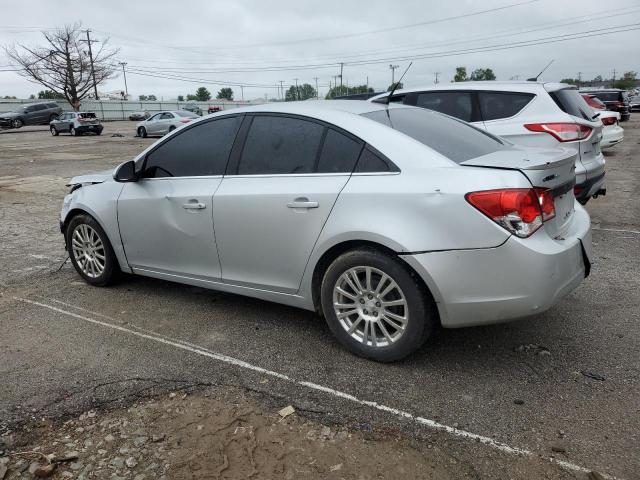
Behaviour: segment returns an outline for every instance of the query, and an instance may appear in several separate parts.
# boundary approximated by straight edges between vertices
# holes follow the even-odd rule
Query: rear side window
[[[450,92],[423,92],[418,94],[416,98],[416,106],[432,110],[452,116],[468,122],[473,121],[473,104],[471,92],[460,92],[452,91]]]
[[[570,115],[591,121],[594,115],[594,113],[576,89],[563,89],[552,92],[549,92],[549,94],[562,111]]]
[[[324,129],[320,124],[300,119],[280,116],[260,116],[254,118],[247,136],[238,168],[238,174],[243,175],[270,174],[300,174],[313,172]]]
[[[223,175],[231,149],[242,118],[240,115],[197,124],[173,136],[150,153],[147,157],[144,177],[174,177]]]
[[[396,172],[400,170],[393,164],[375,152],[369,147],[365,147],[362,151],[355,172],[358,173],[392,172]]]
[[[488,92],[480,91],[478,95],[482,117],[486,121],[508,118],[515,116],[518,113],[534,98],[534,95],[529,93],[493,92]]]
[[[362,143],[332,129],[328,129],[323,145],[321,154],[318,162],[317,173],[337,173],[352,172],[358,159],[362,147]]]
[[[459,163],[507,148],[502,141],[480,129],[457,120],[426,109],[406,108],[391,108],[387,110],[383,110],[362,114],[369,118],[405,134],[431,148],[454,162]]]

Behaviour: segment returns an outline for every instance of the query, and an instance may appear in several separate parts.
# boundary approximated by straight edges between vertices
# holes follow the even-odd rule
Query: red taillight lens
[[[538,124],[525,124],[524,126],[528,131],[547,133],[551,135],[559,141],[562,142],[568,142],[582,140],[586,139],[591,135],[592,129],[591,127],[574,123],[540,123]]]
[[[574,187],[574,195],[577,196],[583,191],[583,187],[578,185],[577,185],[575,186]]]
[[[465,197],[470,204],[514,235],[523,238],[529,237],[542,226],[543,221],[555,217],[555,209],[551,193],[545,189],[505,189],[474,192],[468,193]]]
[[[602,123],[606,126],[615,124],[617,119],[614,117],[606,117],[601,119]]]
[[[188,119],[181,119],[180,122],[183,123],[188,123],[192,120]]]

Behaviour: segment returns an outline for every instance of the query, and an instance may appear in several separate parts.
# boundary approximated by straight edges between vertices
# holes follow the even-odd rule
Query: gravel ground
[[[46,454],[62,455],[72,448],[52,443],[68,434],[79,445],[87,439],[68,426],[85,427],[87,410],[96,412],[90,423],[131,421],[129,409],[150,406],[151,414],[135,428],[170,436],[200,411],[229,411],[235,404],[252,409],[252,417],[238,426],[269,429],[279,409],[292,404],[298,413],[285,421],[297,434],[276,433],[284,448],[303,446],[306,454],[295,455],[281,467],[296,476],[333,475],[337,478],[375,478],[376,468],[366,469],[356,458],[323,456],[328,440],[300,440],[325,427],[351,435],[344,447],[377,462],[382,448],[391,468],[408,454],[417,467],[406,477],[443,478],[585,478],[590,469],[621,478],[637,478],[640,470],[640,254],[640,168],[638,154],[640,120],[624,123],[626,139],[607,154],[607,195],[586,205],[592,217],[595,261],[591,276],[556,307],[534,318],[497,326],[442,331],[417,355],[394,365],[381,365],[351,356],[336,344],[324,323],[311,313],[252,299],[144,278],[129,277],[113,288],[97,289],[84,284],[68,264],[56,221],[67,181],[73,175],[109,168],[135,155],[154,140],[135,138],[133,122],[108,123],[102,137],[53,137],[41,126],[0,133],[0,381],[0,456],[38,447]],[[80,461],[110,474],[116,470],[128,479],[143,474],[162,445],[167,449],[162,471],[170,478],[185,478],[195,474],[214,477],[224,457],[213,453],[194,458],[173,440],[148,447],[135,468],[111,469],[108,465],[118,452],[108,449],[103,458],[94,448],[79,452]],[[301,382],[310,382],[457,428],[450,434],[328,392],[305,387]],[[185,417],[158,418],[159,408],[169,401],[168,391],[190,391],[195,406],[185,408]],[[470,432],[528,451],[530,455],[511,454],[468,438],[458,432]],[[249,459],[235,452],[221,478],[246,475]],[[288,376],[288,381],[221,360],[212,353],[229,356]],[[201,452],[212,451],[197,430],[182,444]],[[229,440],[230,429],[210,436],[217,445]],[[258,454],[254,459],[261,477],[271,472]],[[218,415],[207,414],[202,427],[216,429]],[[257,452],[268,452],[265,437],[255,437]],[[55,475],[80,476],[65,463]],[[557,460],[585,467],[584,473],[562,467]],[[133,435],[133,430],[122,427],[118,435]],[[341,462],[342,474],[329,470]],[[397,472],[387,470],[386,478],[397,478]],[[367,425],[365,432],[353,425]]]

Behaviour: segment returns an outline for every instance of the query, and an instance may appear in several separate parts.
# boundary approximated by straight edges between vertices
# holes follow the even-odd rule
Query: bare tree
[[[40,84],[50,90],[63,96],[75,110],[79,109],[81,100],[87,97],[94,86],[94,79],[87,41],[81,38],[81,24],[78,23],[50,31],[42,31],[46,42],[45,46],[29,47],[22,45],[5,46],[5,52],[18,69],[18,74],[24,77],[31,82]],[[99,48],[93,50],[93,72],[95,76],[95,84],[99,85],[113,77],[117,66],[113,60],[119,50],[107,48],[108,39],[100,42]]]

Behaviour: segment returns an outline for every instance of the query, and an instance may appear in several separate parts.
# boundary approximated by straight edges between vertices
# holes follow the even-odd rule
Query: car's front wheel
[[[59,133],[55,126],[51,126],[50,129],[50,133],[51,131],[52,136],[58,136],[59,134]]]
[[[147,138],[148,135],[146,129],[143,127],[139,127],[138,130],[138,136],[143,138]]]
[[[339,341],[355,354],[382,362],[389,362],[401,359],[419,349],[433,332],[437,319],[433,300],[412,271],[400,260],[375,249],[364,248],[347,252],[338,257],[327,269],[321,285],[321,298],[324,315],[330,328]]]
[[[18,118],[17,118],[12,121],[12,127],[17,129],[22,127],[23,125],[24,127],[24,121]]]
[[[87,283],[97,286],[105,286],[114,282],[118,277],[120,270],[114,253],[108,238],[103,230],[94,218],[87,214],[78,214],[69,221],[66,230],[66,242],[70,258],[76,270]]]

